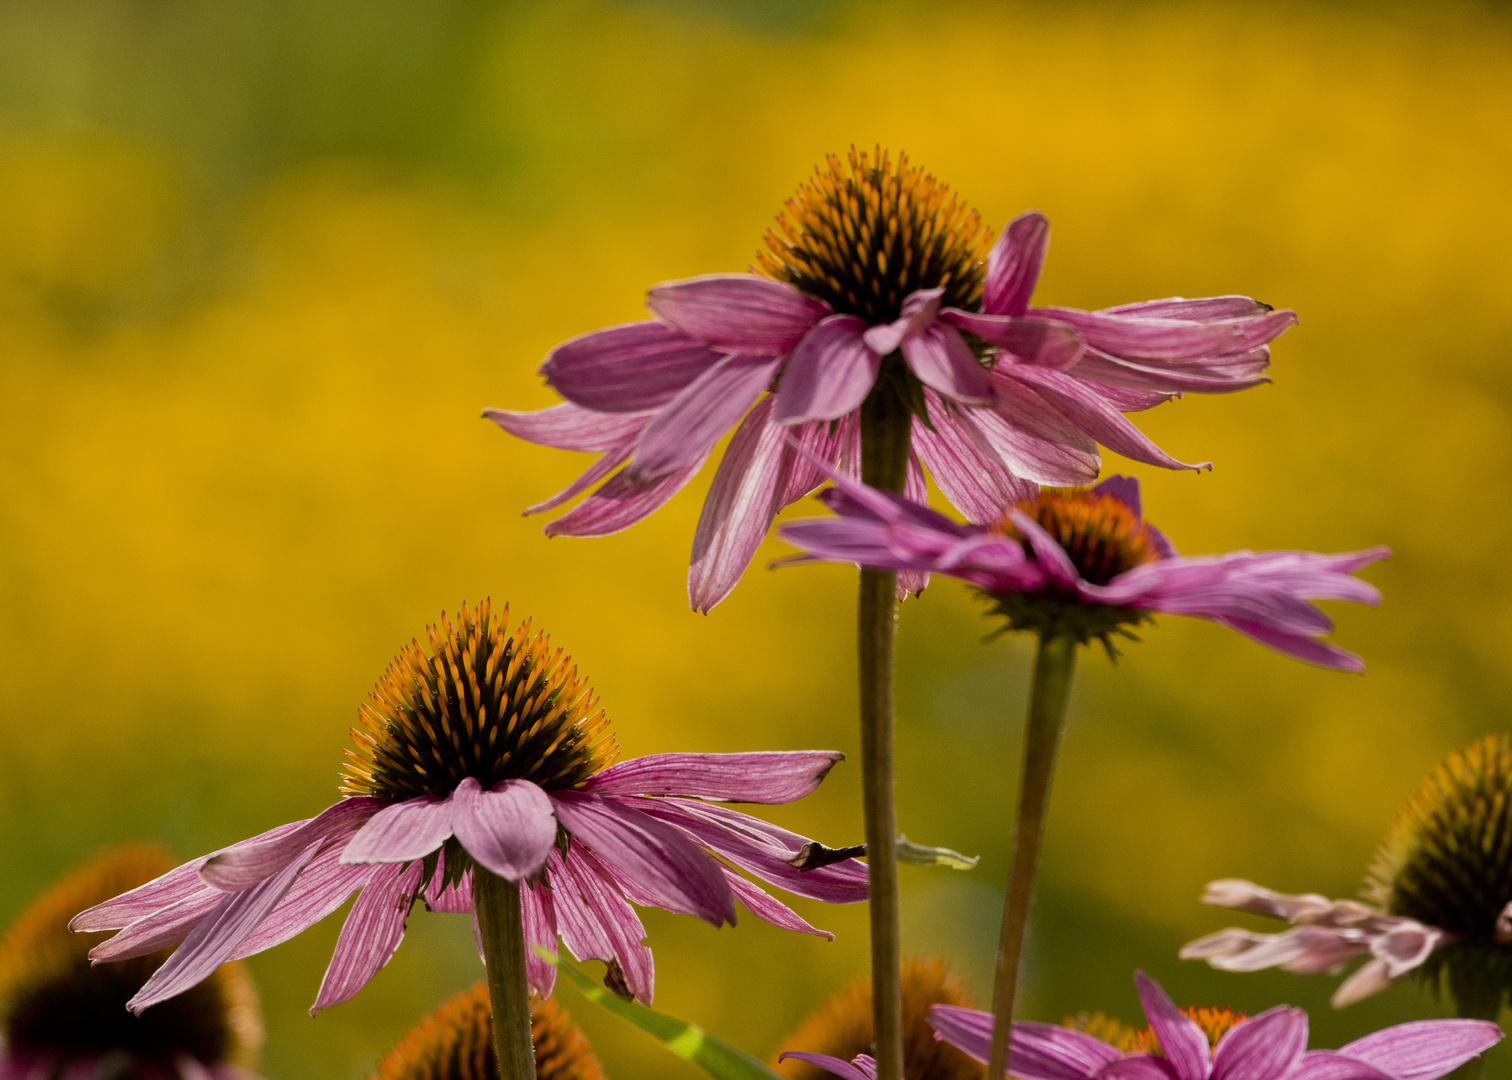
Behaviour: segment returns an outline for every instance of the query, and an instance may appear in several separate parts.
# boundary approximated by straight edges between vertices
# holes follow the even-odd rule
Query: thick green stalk
[[[896,572],[863,569],[860,574],[858,605],[858,646],[865,831],[868,855],[870,937],[875,1056],[878,1080],[902,1080],[903,1053],[900,976],[900,953],[893,768],[893,648],[896,606]],[[911,417],[886,380],[880,380],[861,409],[862,481],[876,488],[896,492],[903,491],[909,453]]]
[[[493,1030],[496,1055],[502,1080],[534,1080],[535,1068],[526,967],[524,929],[519,885],[496,876],[480,866],[475,866],[473,872],[473,893],[484,957],[493,1018]]]
[[[1049,794],[1073,673],[1077,642],[1064,634],[1052,634],[1039,640],[1024,737],[1024,758],[994,987],[994,1026],[986,1080],[999,1080],[1004,1076],[1023,945]]]
[[[1451,980],[1451,993],[1455,1000],[1457,1015],[1461,1018],[1489,1020],[1495,1022],[1499,1018],[1504,992],[1500,986],[1487,989],[1467,985],[1465,980]],[[1469,1060],[1450,1073],[1446,1080],[1480,1080],[1485,1068],[1485,1053]]]

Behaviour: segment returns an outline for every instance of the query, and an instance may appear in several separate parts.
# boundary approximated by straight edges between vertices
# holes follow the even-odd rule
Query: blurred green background
[[[1377,839],[1418,779],[1447,752],[1507,723],[1512,461],[1512,28],[1493,7],[1221,3],[519,2],[365,0],[9,0],[0,6],[0,854],[0,922],[7,921],[56,874],[110,842],[158,837],[187,857],[320,809],[333,799],[347,726],[389,657],[443,609],[490,594],[551,629],[603,693],[626,753],[830,746],[851,754],[816,796],[770,817],[836,844],[861,839],[851,643],[854,573],[838,566],[766,572],[772,541],[732,597],[707,618],[685,609],[685,558],[708,472],[654,518],[609,540],[548,542],[518,511],[573,477],[586,462],[512,440],[477,417],[482,407],[550,404],[534,367],[561,338],[638,315],[649,282],[747,266],[780,202],[827,152],[879,142],[908,153],[963,193],[995,227],[1030,205],[1047,211],[1055,231],[1038,301],[1090,307],[1175,294],[1247,293],[1302,314],[1276,349],[1275,385],[1227,398],[1190,397],[1141,416],[1141,425],[1176,456],[1218,463],[1202,477],[1144,470],[1147,509],[1186,552],[1393,545],[1394,559],[1365,573],[1386,592],[1382,610],[1339,608],[1336,640],[1368,658],[1364,678],[1311,670],[1210,625],[1165,618],[1117,665],[1085,655],[1054,799],[1022,1014],[1047,1020],[1088,1008],[1138,1019],[1130,972],[1143,966],[1181,999],[1256,1010],[1284,1000],[1311,1008],[1317,1046],[1441,1008],[1413,985],[1337,1014],[1325,1005],[1336,979],[1222,975],[1174,958],[1180,943],[1233,920],[1195,902],[1205,880],[1243,875],[1286,890],[1353,896]],[[1030,652],[1024,640],[993,641],[968,590],[945,580],[902,612],[900,645],[899,824],[912,838],[982,855],[972,874],[904,868],[905,948],[944,953],[986,1001]],[[832,945],[744,919],[735,931],[648,912],[661,1009],[699,1022],[758,1055],[866,964],[865,911],[797,902],[804,915],[840,935]],[[464,920],[419,912],[395,961],[353,1003],[307,1017],[339,920],[253,960],[267,1015],[266,1077],[356,1080],[421,1013],[482,975]],[[564,990],[614,1078],[692,1077],[693,1069]]]

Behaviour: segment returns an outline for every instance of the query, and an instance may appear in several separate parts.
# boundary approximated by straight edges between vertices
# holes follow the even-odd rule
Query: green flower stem
[[[526,973],[524,929],[519,885],[499,877],[476,864],[473,871],[473,892],[487,974],[487,980],[492,1010],[495,1049],[501,1080],[534,1080],[535,1068],[529,995]]]
[[[1025,729],[1022,773],[994,987],[994,1026],[986,1080],[998,1080],[1005,1075],[1011,1026],[1026,927],[1053,772],[1063,729],[1077,646],[1075,639],[1060,633],[1040,637]]]
[[[860,574],[858,605],[858,653],[865,830],[868,854],[869,905],[874,1041],[878,1080],[902,1080],[903,1045],[901,1010],[899,916],[893,766],[893,648],[896,608],[896,572],[863,569]],[[911,415],[886,380],[880,380],[861,409],[862,481],[883,491],[902,492],[909,455]]]
[[[1500,1015],[1504,991],[1500,985],[1489,987],[1473,986],[1463,979],[1450,978],[1450,989],[1456,1005],[1456,1014],[1461,1018],[1497,1021]],[[1450,1073],[1446,1080],[1480,1080],[1485,1068],[1485,1053],[1469,1060]]]

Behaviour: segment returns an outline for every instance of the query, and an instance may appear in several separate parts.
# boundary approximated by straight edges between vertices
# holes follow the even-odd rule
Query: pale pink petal
[[[631,795],[673,795],[712,800],[775,804],[792,802],[813,792],[843,755],[837,751],[762,751],[734,753],[663,753],[622,761],[590,777],[582,789],[603,794]]]
[[[492,408],[484,410],[483,416],[495,423],[508,433],[531,442],[564,450],[595,452],[607,451],[638,434],[649,420],[651,413],[602,412],[566,402],[542,410],[527,412],[519,412]]]
[[[1494,1022],[1472,1019],[1444,1019],[1408,1022],[1383,1029],[1341,1047],[1339,1053],[1364,1061],[1401,1080],[1435,1080],[1488,1049],[1504,1038],[1501,1029]]]
[[[378,872],[376,866],[345,866],[339,861],[340,849],[326,847],[307,865],[282,901],[232,955],[231,959],[242,959],[287,941],[332,914],[354,893],[368,884]]]
[[[557,923],[552,889],[536,884],[523,884],[520,891],[523,921],[525,929],[527,980],[530,988],[542,998],[550,997],[556,979],[556,966],[542,958],[532,946],[537,946],[552,954],[556,954],[558,941]]]
[[[834,934],[815,928],[791,909],[754,884],[730,870],[724,870],[725,875],[735,898],[753,914],[764,921],[783,929],[814,935],[832,941]]]
[[[789,464],[787,485],[781,495],[781,504],[786,506],[812,492],[837,471],[841,471],[840,461],[848,444],[855,439],[858,426],[857,418],[853,415],[841,419],[837,424],[819,422],[798,426],[790,431],[798,446],[789,445],[787,452]]]
[[[1265,315],[1275,310],[1269,306],[1239,294],[1188,299],[1180,296],[1133,303],[1102,309],[1103,314],[1204,321],[1232,319]]]
[[[620,798],[573,791],[558,791],[550,794],[557,816],[569,832],[589,845],[596,855],[657,899],[657,907],[702,918],[716,926],[726,922],[734,925],[735,915],[730,891],[717,863],[671,826],[657,820]],[[644,800],[653,805],[659,800]]]
[[[960,329],[971,333],[1009,353],[1016,360],[1024,364],[1064,370],[1075,364],[1083,354],[1084,348],[1079,335],[1073,326],[1057,320],[1022,317],[997,316],[964,312],[957,309],[947,309],[941,313],[941,319]]]
[[[1362,658],[1347,650],[1295,633],[1278,629],[1253,620],[1237,619],[1216,620],[1287,656],[1321,667],[1334,670],[1360,672],[1366,668]]]
[[[928,499],[928,489],[922,466],[917,453],[910,451],[905,477],[903,497],[909,501],[921,505],[926,504]],[[918,569],[899,569],[895,589],[897,599],[901,601],[912,595],[920,594],[929,582],[929,571]]]
[[[993,399],[993,390],[987,372],[955,328],[944,323],[934,322],[920,332],[904,338],[901,348],[908,366],[923,383],[948,398],[966,405],[985,405]]]
[[[1163,1057],[1143,1054],[1136,1054],[1112,1063],[1098,1073],[1099,1080],[1181,1080],[1180,1075],[1169,1061]]]
[[[420,863],[413,863],[408,866],[383,865],[355,903],[345,922],[310,1014],[344,1002],[356,995],[391,958],[403,939],[406,921],[419,885]]]
[[[575,845],[563,859],[555,849],[550,855],[548,874],[553,884],[555,908],[561,939],[579,960],[593,959],[618,963],[630,990],[642,1004],[650,1005],[654,994],[654,969],[651,950],[642,943],[646,932],[634,911],[618,892],[606,870],[591,853]]]
[[[990,251],[987,261],[983,303],[983,310],[987,313],[1018,316],[1024,314],[1041,270],[1049,238],[1049,223],[1042,213],[1031,210],[1018,215],[1004,229]]]
[[[1148,400],[1148,395],[1171,396],[1187,392],[1211,394],[1230,393],[1264,384],[1270,381],[1265,372],[1269,365],[1269,349],[1263,346],[1254,350],[1206,361],[1163,365],[1156,361],[1140,363],[1113,356],[1094,348],[1088,348],[1067,373],[1094,382],[1108,394],[1128,393],[1142,396],[1139,400]],[[1149,407],[1136,404],[1134,408]]]
[[[721,358],[719,353],[655,321],[642,321],[589,332],[564,342],[550,352],[540,369],[540,375],[570,403],[602,413],[642,413],[659,408]]]
[[[634,450],[640,434],[649,419],[645,419],[634,434],[612,449],[604,453],[587,469],[564,488],[546,499],[526,507],[522,514],[527,516],[553,509],[570,501],[601,482],[629,459]]]
[[[1333,907],[1332,901],[1320,894],[1285,894],[1263,887],[1244,879],[1220,879],[1207,883],[1199,902],[1286,920],[1290,922],[1309,921],[1327,914]]]
[[[844,1080],[875,1080],[875,1070],[866,1071],[851,1063],[829,1055],[799,1051],[788,1051],[779,1055],[779,1063],[790,1058],[806,1062],[840,1077]]]
[[[481,865],[500,877],[512,882],[535,875],[543,865],[557,835],[557,823],[551,798],[536,784],[524,779],[503,780],[485,792],[474,777],[466,777],[452,795],[452,827],[463,848]]]
[[[1275,1080],[1288,1074],[1306,1048],[1308,1033],[1308,1018],[1305,1010],[1284,1006],[1278,1006],[1233,1027],[1221,1037],[1212,1053],[1211,1072],[1212,1080]]]
[[[1011,508],[1008,513],[1009,519],[1031,547],[1037,561],[1051,578],[1063,587],[1073,587],[1080,583],[1079,574],[1066,552],[1040,525],[1021,510]]]
[[[343,799],[295,829],[231,846],[209,856],[199,870],[200,877],[208,884],[224,891],[234,891],[251,888],[281,870],[311,843],[338,839],[354,832],[387,805],[383,800],[366,796],[356,796]]]
[[[831,313],[828,305],[786,284],[748,274],[716,274],[660,284],[649,290],[647,305],[654,315],[688,336],[734,352],[778,354],[791,350],[812,326]]]
[[[1071,486],[1093,482],[1098,475],[1100,461],[1095,442],[1037,394],[1010,378],[996,372],[992,377],[996,401],[994,408],[977,410],[972,413],[972,420],[1011,472],[1015,475],[1039,484]]]
[[[1333,1051],[1324,1050],[1305,1053],[1293,1071],[1285,1080],[1397,1080],[1392,1076],[1361,1060]]]
[[[200,889],[135,920],[109,939],[91,949],[88,956],[95,963],[127,959],[148,954],[183,941],[203,919],[223,902],[227,894],[202,884]]]
[[[936,394],[925,392],[929,424],[915,416],[912,428],[913,442],[935,482],[946,497],[969,521],[979,524],[995,524],[1002,520],[1005,508],[1036,493],[1035,485],[1012,474],[974,422],[974,411],[945,408]]]
[[[224,895],[214,909],[201,920],[178,948],[127,1003],[127,1008],[139,1015],[150,1006],[178,995],[203,981],[227,960],[287,894],[301,870],[314,856],[320,845],[320,840],[314,840],[282,866],[276,873],[248,889]]]
[[[679,492],[703,465],[702,458],[667,475],[649,480],[632,480],[627,469],[623,469],[569,513],[547,524],[542,531],[549,536],[602,537],[621,531],[653,513]]]
[[[68,928],[76,932],[93,932],[123,928],[145,917],[156,915],[164,909],[208,888],[199,876],[199,869],[210,856],[206,856],[181,865],[149,882],[86,910],[73,917]],[[254,843],[286,834],[305,825],[305,820],[277,827],[246,842]]]
[[[1210,1071],[1209,1044],[1206,1036],[1196,1022],[1183,1015],[1160,986],[1141,971],[1136,971],[1135,981],[1146,1017],[1162,1049],[1163,1054],[1181,1080],[1206,1080]]]
[[[688,580],[689,606],[706,614],[735,587],[774,520],[786,489],[791,457],[787,443],[788,429],[771,422],[773,399],[767,396],[748,414],[727,447],[702,508],[693,543]]]
[[[1297,322],[1295,314],[1289,310],[1274,311],[1255,317],[1197,322],[1178,319],[1116,315],[1058,307],[1035,309],[1035,314],[1069,323],[1076,328],[1087,345],[1115,356],[1136,359],[1163,360],[1211,357],[1240,352],[1265,344]]]
[[[784,367],[777,393],[775,419],[783,424],[836,419],[860,407],[876,379],[883,358],[863,342],[866,321],[852,315],[831,315],[819,322],[795,347]]]
[[[634,476],[645,478],[662,476],[696,460],[701,461],[730,428],[735,425],[768,386],[779,362],[777,358],[736,354],[723,359],[688,386],[649,423],[640,437],[630,469]]]
[[[1115,1048],[1092,1036],[1060,1025],[1022,1021],[1011,1024],[1009,1070],[1012,1076],[1028,1080],[1086,1080],[1123,1056]],[[939,1037],[980,1062],[987,1061],[993,1031],[992,1013],[957,1006],[934,1005],[928,1010],[928,1021]]]
[[[404,862],[422,858],[438,849],[452,834],[452,800],[423,796],[385,807],[365,823],[346,845],[341,854],[341,862],[349,864]]]
[[[936,320],[944,288],[934,288],[915,291],[905,298],[899,318],[892,323],[873,326],[864,332],[863,338],[867,346],[880,356],[885,356],[897,350],[906,338],[921,333]]]

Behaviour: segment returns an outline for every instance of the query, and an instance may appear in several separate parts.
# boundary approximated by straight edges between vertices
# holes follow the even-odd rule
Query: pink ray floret
[[[1238,1022],[1212,1046],[1199,1025],[1181,1012],[1156,982],[1138,971],[1135,977],[1144,1011],[1161,1050],[1157,1053],[1126,1053],[1086,1033],[1050,1023],[1014,1022],[1011,1029],[1008,1073],[1023,1080],[1398,1080],[1436,1080],[1496,1044],[1504,1035],[1491,1021],[1460,1019],[1416,1021],[1386,1028],[1334,1050],[1306,1050],[1309,1022],[1305,1010],[1282,1005]],[[992,1013],[938,1004],[930,1009],[929,1018],[937,1036],[978,1060],[986,1062],[993,1029]]]
[[[1267,382],[1268,343],[1296,322],[1295,315],[1240,296],[1160,300],[1095,311],[1029,307],[1050,234],[1045,216],[1030,210],[1006,226],[988,255],[982,311],[941,307],[942,288],[919,289],[904,298],[896,320],[874,325],[782,282],[752,274],[715,274],[655,285],[646,301],[654,319],[586,333],[553,349],[539,371],[566,402],[535,413],[490,409],[483,414],[517,437],[556,448],[599,453],[599,459],[565,489],[525,511],[548,511],[589,492],[579,505],[544,528],[548,535],[598,537],[625,529],[660,508],[697,473],[723,436],[735,429],[709,490],[695,533],[688,583],[691,606],[707,612],[734,588],[778,512],[822,484],[825,468],[859,476],[859,408],[877,381],[885,358],[897,354],[919,384],[924,415],[914,417],[908,492],[922,498],[926,467],[947,497],[971,520],[982,522],[989,507],[1028,496],[1037,484],[1087,484],[1099,475],[1099,444],[1134,460],[1171,469],[1211,467],[1179,461],[1158,447],[1124,416],[1188,392],[1225,393]],[[922,588],[922,576],[902,578],[900,592]]]
[[[1084,604],[1194,616],[1225,625],[1289,656],[1324,667],[1353,671],[1364,670],[1360,657],[1318,639],[1332,630],[1332,623],[1310,599],[1346,600],[1375,605],[1381,597],[1373,586],[1351,575],[1390,554],[1386,546],[1335,555],[1302,551],[1238,552],[1215,556],[1181,557],[1154,526],[1148,526],[1161,557],[1134,567],[1100,585],[1084,580],[1060,543],[1013,503],[998,503],[994,520],[1011,523],[1024,541],[991,526],[959,523],[909,499],[883,492],[836,474],[835,485],[818,496],[837,516],[799,520],[783,526],[778,535],[804,552],[796,561],[824,560],[919,573],[940,572],[968,581],[992,595],[1041,594],[1072,598]],[[1141,515],[1138,480],[1116,475],[1090,489],[1093,493],[1111,495]]]
[[[436,911],[472,913],[472,869],[453,881],[445,876],[444,844],[453,839],[475,864],[520,884],[527,940],[553,953],[559,936],[576,957],[616,964],[625,986],[642,1002],[650,1003],[655,983],[651,952],[632,903],[696,916],[716,926],[736,922],[736,899],[760,919],[788,929],[832,939],[736,870],[806,897],[837,903],[859,902],[867,897],[866,868],[855,858],[804,872],[791,865],[809,839],[716,803],[728,802],[791,803],[813,791],[842,755],[828,750],[719,754],[671,753],[626,760],[592,775],[577,789],[546,791],[526,779],[505,780],[486,790],[468,776],[445,799],[426,796],[395,802],[369,796],[348,796],[313,818],[285,825],[198,859],[74,917],[74,931],[120,931],[90,952],[93,962],[120,960],[179,945],[128,1005],[136,1013],[191,988],[224,962],[263,951],[312,926],[357,894],[311,1013],[353,997],[396,952],[415,900]],[[551,992],[556,968],[533,954],[528,957],[530,986],[544,996]],[[427,856],[438,857],[433,875],[422,875]]]

